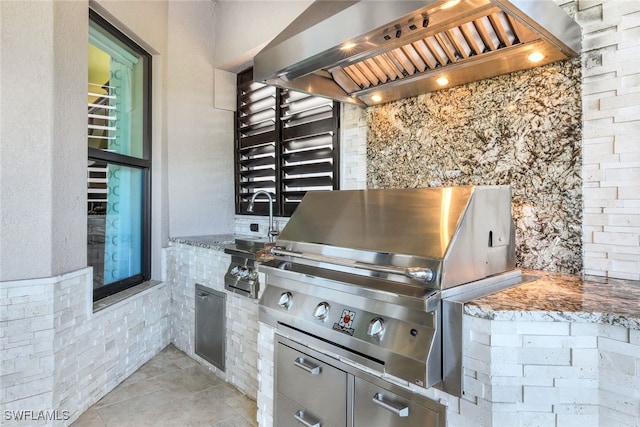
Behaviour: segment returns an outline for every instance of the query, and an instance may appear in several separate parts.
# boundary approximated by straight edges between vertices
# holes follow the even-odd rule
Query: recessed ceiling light
[[[346,42],[348,43],[344,43],[340,48],[341,50],[346,51],[353,49],[356,45],[356,43],[350,42]]]
[[[374,95],[372,95],[371,98],[372,101],[378,103],[376,102],[380,102],[382,99],[382,97],[380,95],[376,94]]]
[[[442,76],[444,77],[439,77],[436,81],[440,86],[444,86],[448,84],[449,82],[449,81],[446,77]]]
[[[527,55],[527,60],[533,63],[535,63],[539,62],[543,60],[545,56],[541,52],[535,51]]]

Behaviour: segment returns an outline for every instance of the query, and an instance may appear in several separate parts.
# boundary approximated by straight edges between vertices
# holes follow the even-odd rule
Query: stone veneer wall
[[[268,216],[260,216],[235,214],[234,230],[234,234],[244,236],[249,236],[262,239],[267,239],[267,232],[269,225],[269,220]],[[274,217],[274,225],[280,233],[289,220],[288,217]],[[258,224],[259,230],[258,232],[253,232],[249,229],[251,224]]]
[[[581,24],[583,31],[583,59],[584,149],[583,168],[585,273],[624,279],[640,280],[640,114],[640,2],[621,0],[582,0],[571,2],[577,6],[576,21]]]
[[[167,282],[171,287],[171,339],[175,346],[208,368],[226,381],[234,385],[241,391],[256,400],[258,386],[257,371],[258,301],[224,290],[224,277],[232,257],[219,250],[171,242],[167,252]],[[226,293],[226,331],[222,331],[226,336],[226,368],[223,372],[195,354],[195,283],[200,284],[212,289]]]
[[[27,422],[29,426],[52,425],[67,425],[94,403],[130,375],[169,343],[169,314],[170,292],[167,284],[159,284],[99,311],[93,313],[91,268],[87,268],[57,277],[0,283],[0,338],[2,345],[0,352],[0,412],[3,426],[25,425],[25,421],[18,421],[4,411],[48,411],[55,419]]]
[[[465,396],[459,400],[459,413],[453,415],[450,425],[468,425],[463,420],[474,419],[475,425],[497,426],[532,425],[565,427],[600,426],[637,427],[640,419],[640,373],[637,368],[640,364],[640,331],[615,325],[588,323],[545,321],[533,321],[525,318],[506,321],[490,320],[464,316],[470,332],[465,343]],[[433,396],[438,396],[438,391],[432,391]]]
[[[367,150],[366,137],[368,128],[366,110],[356,106],[348,104],[343,104],[342,108],[341,127],[341,141],[340,145],[341,149],[341,158],[340,185],[342,190],[367,189],[366,175],[367,171]]]
[[[394,102],[368,109],[369,132],[367,138],[367,183],[369,188],[402,188],[471,185],[511,185],[513,194],[513,213],[516,226],[517,260],[519,267],[574,273],[582,271],[581,214],[582,210],[581,151],[581,76],[580,59],[575,59]]]

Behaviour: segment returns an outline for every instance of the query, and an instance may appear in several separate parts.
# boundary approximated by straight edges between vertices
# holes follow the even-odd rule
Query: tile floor
[[[255,402],[202,366],[172,345],[169,345],[84,413],[73,423],[71,427],[142,427],[146,426],[189,427],[257,427]]]

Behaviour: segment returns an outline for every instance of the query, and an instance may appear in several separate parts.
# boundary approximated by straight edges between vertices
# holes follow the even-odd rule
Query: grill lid
[[[258,81],[360,105],[371,105],[442,89],[436,80],[444,76],[448,81],[446,88],[577,56],[580,50],[581,32],[579,25],[551,0],[434,0],[412,1],[322,1],[314,3],[254,58],[254,77]],[[534,51],[540,52],[544,59],[535,63],[525,59]],[[381,101],[372,100],[372,95],[381,95]]]
[[[325,263],[362,269],[371,266],[373,270],[420,279],[419,275],[412,276],[427,266],[434,274],[428,281],[435,282],[436,287],[445,288],[472,281],[514,268],[515,264],[514,230],[511,215],[511,192],[508,186],[484,186],[410,189],[358,190],[308,192],[282,231],[276,243],[276,254]]]
[[[426,258],[443,258],[466,209],[472,194],[472,187],[461,187],[457,188],[377,190],[309,192],[303,200],[280,235],[279,239],[360,250],[393,254],[401,254]]]

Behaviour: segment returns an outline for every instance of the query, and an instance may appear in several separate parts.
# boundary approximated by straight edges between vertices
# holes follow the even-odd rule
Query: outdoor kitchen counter
[[[561,321],[608,324],[636,330],[640,330],[640,281],[611,279],[595,276],[583,276],[534,270],[522,270],[523,276],[536,276],[535,280],[465,303],[464,313],[473,317],[499,321]],[[198,247],[222,251],[234,242],[235,235],[229,234],[177,237],[171,239],[171,241]]]
[[[535,280],[465,303],[464,313],[474,317],[500,321],[552,321],[585,322],[605,324],[640,330],[640,281],[610,279],[594,276],[581,277],[573,275],[540,271],[523,270],[523,276],[537,276]]]
[[[207,249],[213,249],[223,251],[225,247],[234,243],[235,235],[231,234],[220,234],[218,235],[188,236],[176,237],[170,238],[170,241],[204,248]]]

